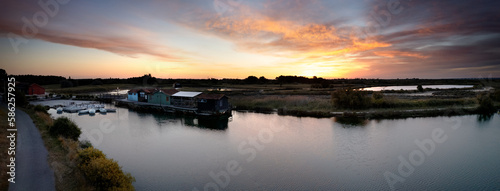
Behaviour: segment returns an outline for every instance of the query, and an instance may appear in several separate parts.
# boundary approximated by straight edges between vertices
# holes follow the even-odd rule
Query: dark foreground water
[[[231,120],[207,120],[191,118],[177,118],[170,116],[155,114],[143,114],[119,108],[117,113],[108,113],[107,115],[83,116],[76,114],[56,114],[54,110],[49,111],[54,116],[69,116],[84,130],[81,139],[90,140],[96,148],[103,150],[106,155],[118,161],[125,171],[130,172],[137,180],[134,184],[137,190],[318,190],[387,190],[391,188],[405,190],[500,190],[500,117],[497,113],[489,119],[475,115],[451,117],[416,118],[392,120],[350,120],[331,118],[317,119],[252,113],[234,112]]]

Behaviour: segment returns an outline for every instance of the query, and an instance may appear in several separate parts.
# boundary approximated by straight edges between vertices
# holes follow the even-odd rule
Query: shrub
[[[348,89],[339,89],[333,92],[331,96],[332,97],[332,101],[334,105],[341,108],[352,109],[361,109],[370,107],[372,103],[370,98],[368,97],[366,92],[364,91],[354,90],[350,88],[346,88]]]
[[[372,96],[375,100],[379,100],[384,98],[384,97],[383,93],[379,92],[374,92],[372,95]]]
[[[92,147],[89,147],[79,152],[79,159],[80,157],[79,167],[84,173],[89,181],[96,186],[100,190],[134,190],[132,183],[136,179],[129,174],[131,173],[124,173],[121,168],[115,160],[109,159],[99,150]]]
[[[80,164],[86,164],[90,162],[92,160],[97,158],[106,157],[104,153],[101,151],[92,147],[90,147],[85,149],[84,149],[80,151],[79,152]]]
[[[423,85],[419,85],[418,84],[417,89],[419,92],[423,92],[424,90],[422,86]]]
[[[496,109],[493,103],[492,99],[491,99],[489,94],[483,94],[485,93],[481,94],[477,97],[479,103],[479,107],[477,108],[478,112],[483,113],[492,113],[496,111]]]
[[[492,100],[493,99],[495,101],[500,101],[500,89],[496,89],[490,96]]]
[[[27,105],[28,103],[25,93],[21,91],[16,90],[14,93],[15,95],[15,100],[16,106],[20,106],[23,107]]]
[[[36,105],[34,108],[34,109],[36,112],[40,112],[47,113],[46,107],[42,105]]]
[[[82,141],[80,141],[80,148],[85,149],[91,147],[93,147],[90,141],[86,140]]]
[[[72,122],[69,118],[65,117],[60,117],[54,121],[54,123],[49,129],[49,133],[53,136],[61,136],[75,140],[77,140],[81,133],[81,131],[77,126],[76,124]]]

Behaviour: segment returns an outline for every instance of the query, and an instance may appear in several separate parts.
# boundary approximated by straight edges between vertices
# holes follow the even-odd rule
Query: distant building
[[[176,89],[161,89],[156,91],[149,96],[148,103],[158,104],[165,105],[171,105],[171,96],[179,91],[175,90]]]
[[[173,83],[172,87],[176,89],[178,88],[182,88],[182,85],[180,83],[176,82],[174,83]]]
[[[138,101],[138,92],[137,92],[138,90],[133,89],[129,91],[128,90],[128,95],[127,100],[134,101]]]
[[[155,93],[155,89],[133,89],[128,92],[128,100],[133,101],[143,102],[147,102],[148,100],[148,96],[150,96],[154,91]]]
[[[24,95],[44,95],[45,93],[45,88],[35,83],[30,84],[28,83],[24,83],[16,82],[16,90],[20,91],[24,93],[26,94]]]
[[[197,103],[196,100],[198,99],[195,97],[199,95],[203,92],[195,92],[181,91],[176,93],[171,96],[171,104],[174,106],[188,108],[195,108],[197,107]]]
[[[222,113],[228,110],[230,106],[228,102],[228,97],[223,94],[209,94],[203,93],[197,96],[197,104],[198,112],[199,112]]]

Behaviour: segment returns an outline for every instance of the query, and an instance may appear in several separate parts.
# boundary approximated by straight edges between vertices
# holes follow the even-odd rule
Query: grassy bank
[[[9,182],[7,181],[9,177],[9,175],[5,172],[8,172],[8,167],[6,166],[10,163],[7,153],[9,146],[9,141],[6,137],[10,134],[7,132],[8,126],[8,114],[7,116],[8,111],[6,107],[1,107],[0,110],[0,149],[2,153],[0,160],[0,172],[2,172],[0,175],[0,191],[7,191],[9,186]]]
[[[55,175],[56,190],[96,190],[86,179],[82,171],[77,168],[76,163],[76,148],[75,147],[78,143],[69,139],[59,138],[54,137],[49,134],[49,129],[53,124],[54,120],[47,113],[39,111],[35,111],[32,109],[24,109],[25,112],[28,113],[39,130],[46,147],[49,153],[49,164],[53,170]]]
[[[329,98],[324,96],[295,96],[291,95],[283,96],[278,96],[273,95],[269,96],[233,96],[230,101],[232,105],[236,107],[236,109],[241,110],[253,110],[268,111],[280,109],[296,110],[305,111],[313,111],[328,112],[332,110],[332,106]]]
[[[46,85],[42,86],[46,89],[46,93],[47,92],[58,94],[84,94],[96,92],[106,92],[113,91],[117,89],[117,87],[120,89],[130,89],[135,87],[137,85],[131,84],[114,84],[92,85],[87,85],[74,87],[66,88],[61,88],[60,84],[54,84],[52,85]]]
[[[35,107],[35,109],[22,109],[28,113],[39,130],[49,153],[49,164],[54,171],[56,183],[56,190],[135,190],[131,184],[134,179],[128,174],[123,173],[117,163],[111,159],[106,158],[105,154],[91,159],[99,159],[90,161],[85,157],[84,151],[90,149],[101,152],[91,147],[87,148],[89,144],[83,144],[69,137],[58,136],[54,136],[54,130],[50,131],[56,126],[54,121],[45,110]],[[122,178],[123,181],[130,181],[123,184],[110,180],[113,178]],[[95,180],[106,181],[106,184]],[[77,128],[71,121],[69,126],[73,125]],[[68,124],[63,123],[66,127]],[[56,124],[60,123],[58,120]]]
[[[316,117],[349,116],[353,116],[371,118],[394,118],[417,117],[448,115],[460,115],[477,113],[476,109],[479,105],[476,98],[449,98],[443,99],[437,98],[415,99],[400,99],[396,97],[387,97],[376,99],[369,97],[371,103],[366,108],[358,109],[346,109],[338,107],[332,103],[331,96],[306,96],[290,95],[286,96],[266,95],[258,96],[231,96],[230,101],[236,110],[251,110],[266,113],[276,111],[281,115],[305,116]],[[496,102],[497,109],[500,104]]]

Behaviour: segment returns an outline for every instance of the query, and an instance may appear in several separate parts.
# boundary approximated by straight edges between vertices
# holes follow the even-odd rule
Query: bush
[[[15,100],[16,106],[20,106],[23,107],[27,105],[28,103],[27,99],[24,92],[20,91],[15,90],[17,91],[14,92],[15,96]]]
[[[419,85],[418,84],[417,89],[419,92],[423,92],[424,90],[422,86],[423,85]]]
[[[75,140],[77,140],[81,133],[81,131],[77,126],[76,124],[72,122],[69,118],[65,117],[60,117],[54,121],[54,123],[49,129],[49,133],[53,136],[61,136]]]
[[[493,99],[495,101],[500,101],[500,89],[496,89],[490,96],[492,100]]]
[[[82,141],[80,141],[80,148],[85,149],[91,147],[93,147],[90,141],[86,140]]]
[[[115,160],[109,159],[99,150],[92,147],[89,147],[79,152],[79,167],[83,172],[86,176],[88,180],[100,190],[135,190],[131,183],[135,181],[135,178],[130,175],[130,173],[124,173],[121,168]]]
[[[80,164],[86,164],[90,162],[92,160],[97,158],[106,157],[104,153],[101,151],[92,147],[90,147],[85,149],[84,149],[80,151],[79,152]]]
[[[383,93],[379,92],[374,92],[372,95],[372,96],[375,100],[379,100],[384,98],[384,97]]]
[[[41,105],[36,105],[34,108],[34,109],[36,112],[40,112],[47,113],[47,110],[45,106]]]
[[[333,92],[331,96],[332,97],[332,101],[334,105],[340,108],[353,109],[361,109],[370,107],[372,103],[370,98],[367,95],[366,91],[352,90],[354,89],[349,88],[347,89],[339,89]]]
[[[496,112],[496,109],[493,103],[492,99],[491,99],[489,94],[483,94],[485,93],[481,94],[477,97],[479,103],[479,107],[477,108],[478,112],[483,113],[491,113]]]

